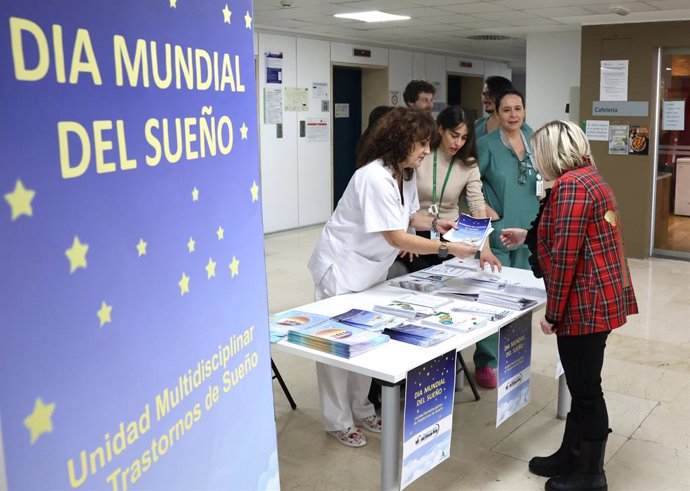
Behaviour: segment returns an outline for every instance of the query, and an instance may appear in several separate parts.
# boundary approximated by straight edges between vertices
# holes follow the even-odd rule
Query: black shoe
[[[579,462],[579,450],[578,423],[570,412],[567,416],[563,438],[560,448],[553,454],[547,457],[535,457],[530,460],[529,465],[529,470],[533,473],[540,476],[547,477],[559,476],[569,474],[573,472],[578,468]]]
[[[576,471],[568,475],[564,475],[553,477],[547,481],[545,487],[546,491],[607,491],[607,482],[603,466],[606,442],[606,439],[602,440],[594,441],[581,440],[580,444],[580,465]]]

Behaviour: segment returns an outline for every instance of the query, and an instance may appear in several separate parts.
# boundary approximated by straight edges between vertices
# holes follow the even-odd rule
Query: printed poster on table
[[[409,372],[407,377],[403,434],[403,458],[401,478],[401,490],[448,458],[450,454],[456,369],[456,351],[453,350],[426,363]]]
[[[530,399],[531,332],[531,321],[532,315],[528,314],[501,328],[499,335],[499,346],[497,376],[498,380],[497,413],[496,427],[500,426],[507,419],[529,403]]]
[[[0,419],[5,475],[0,490],[145,490],[278,489],[279,482],[270,357],[258,156],[252,6],[251,1],[121,1],[117,2],[4,0],[0,5],[0,90],[3,163],[0,169]]]

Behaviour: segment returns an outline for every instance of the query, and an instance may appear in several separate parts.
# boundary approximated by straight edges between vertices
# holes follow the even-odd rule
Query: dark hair
[[[391,106],[377,106],[370,112],[368,120],[368,125],[360,137],[358,142],[356,151],[356,155],[359,155],[364,145],[366,140],[369,138],[372,131],[376,124],[383,116],[395,108]]]
[[[407,85],[404,91],[403,96],[404,102],[407,104],[414,104],[418,99],[420,93],[430,93],[435,96],[435,90],[434,86],[430,83],[424,80],[411,80]]]
[[[435,122],[429,113],[398,107],[390,110],[376,123],[371,132],[358,149],[356,164],[358,169],[377,159],[381,159],[385,166],[392,169],[394,177],[400,182],[404,179],[409,180],[414,173],[413,169],[403,169],[403,165],[415,143],[430,141],[436,131]]]
[[[514,88],[512,82],[508,79],[504,77],[500,76],[489,76],[484,81],[486,85],[491,98],[496,100],[498,95],[499,95],[505,91]]]
[[[474,122],[468,116],[465,110],[459,106],[448,106],[439,113],[436,120],[437,126],[439,131],[444,130],[453,130],[458,126],[464,124],[468,132],[466,142],[459,151],[457,157],[465,164],[476,165],[477,154],[476,152]],[[433,147],[437,149],[440,144],[440,137],[433,142]]]
[[[500,103],[503,98],[509,95],[514,95],[518,96],[521,100],[523,107],[526,107],[524,95],[517,89],[512,88],[503,91],[495,98],[496,111],[498,111],[500,107]]]

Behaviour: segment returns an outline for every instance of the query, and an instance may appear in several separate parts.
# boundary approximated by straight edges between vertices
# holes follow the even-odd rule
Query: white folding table
[[[453,349],[462,350],[489,336],[517,319],[538,308],[545,303],[542,299],[534,306],[525,310],[513,312],[501,320],[490,322],[485,326],[463,334],[459,334],[442,343],[428,347],[420,347],[392,340],[367,352],[350,359],[340,357],[289,342],[285,339],[271,345],[273,349],[341,368],[377,379],[382,385],[381,490],[386,491],[400,489],[400,455],[399,451],[400,431],[400,387],[409,371]],[[337,296],[295,308],[312,313],[333,316],[354,308],[370,310],[377,304],[386,304],[411,291],[389,286],[384,282],[362,292]],[[500,278],[529,287],[543,287],[542,280],[534,278],[531,271],[504,267]],[[449,287],[458,280],[448,280]]]

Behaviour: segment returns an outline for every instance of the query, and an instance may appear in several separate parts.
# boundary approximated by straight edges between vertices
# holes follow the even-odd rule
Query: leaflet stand
[[[288,400],[292,410],[295,410],[297,406],[292,397],[290,392],[285,383],[272,358],[271,359],[271,365],[273,373],[272,379],[277,379],[285,395]]]
[[[464,373],[466,379],[474,395],[476,401],[478,401],[480,398],[479,394],[477,390],[474,382],[470,376],[467,367],[460,351],[458,349],[457,354],[458,361],[461,366],[460,370]]]

